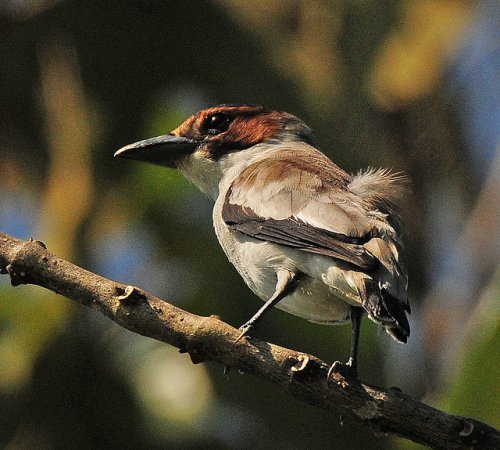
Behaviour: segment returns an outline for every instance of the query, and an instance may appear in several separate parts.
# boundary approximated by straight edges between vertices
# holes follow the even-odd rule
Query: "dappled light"
[[[411,334],[406,345],[396,343],[366,318],[362,324],[359,373],[362,381],[398,389],[448,413],[465,415],[500,426],[500,399],[498,395],[499,343],[500,65],[500,5],[496,1],[438,0],[253,1],[223,0],[204,2],[38,0],[0,2],[0,52],[4,62],[0,68],[0,230],[21,239],[41,240],[53,254],[117,282],[136,286],[199,316],[215,315],[238,328],[263,305],[238,276],[217,243],[211,219],[212,202],[174,170],[112,158],[115,151],[129,143],[168,133],[196,111],[217,104],[260,104],[295,114],[311,126],[322,152],[352,174],[366,167],[385,167],[408,174],[412,187],[402,206],[404,252],[409,278]],[[299,402],[254,377],[211,363],[194,364],[176,349],[128,331],[96,313],[37,286],[10,287],[7,275],[0,280],[0,448],[268,449],[355,448],[418,448],[404,440],[374,435],[358,423]],[[316,356],[330,363],[348,358],[350,327],[317,325],[277,310],[266,316],[256,335],[261,339]]]

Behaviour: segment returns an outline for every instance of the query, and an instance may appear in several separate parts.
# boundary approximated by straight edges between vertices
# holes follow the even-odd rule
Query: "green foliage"
[[[449,377],[449,387],[442,400],[439,404],[447,411],[460,415],[477,418],[486,422],[500,429],[500,398],[498,394],[500,367],[500,308],[498,302],[500,295],[500,279],[498,275],[479,304],[474,318],[468,328],[470,332],[463,346],[462,356],[453,373]]]

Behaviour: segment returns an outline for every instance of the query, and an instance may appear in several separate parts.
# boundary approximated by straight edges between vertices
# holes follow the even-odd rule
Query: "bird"
[[[310,127],[297,117],[286,112],[252,104],[223,104],[198,111],[168,134],[147,139],[122,147],[113,156],[155,164],[176,169],[214,201],[212,218],[215,232],[222,249],[248,286],[265,303],[241,328],[239,338],[253,336],[257,325],[269,310],[275,307],[315,323],[328,325],[351,323],[351,345],[348,361],[344,364],[337,361],[330,367],[329,378],[332,370],[357,378],[360,325],[364,315],[381,326],[396,341],[406,343],[411,331],[406,313],[411,313],[407,294],[408,278],[404,263],[399,210],[407,190],[408,178],[403,174],[384,169],[369,168],[352,175],[343,170],[320,150]]]

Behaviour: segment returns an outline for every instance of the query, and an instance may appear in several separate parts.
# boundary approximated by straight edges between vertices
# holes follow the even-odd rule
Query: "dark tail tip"
[[[404,343],[406,343],[410,333],[409,328],[405,330],[400,327],[396,325],[396,326],[392,324],[385,327],[386,332],[393,338],[399,342]]]
[[[405,311],[408,311],[408,304],[391,295],[385,288],[378,283],[372,280],[364,280],[364,289],[360,291],[364,308],[373,320],[384,326],[387,333],[396,340],[405,344],[410,334],[410,327]]]

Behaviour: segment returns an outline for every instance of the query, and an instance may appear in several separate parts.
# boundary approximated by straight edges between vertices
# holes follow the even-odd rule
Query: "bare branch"
[[[396,389],[385,389],[344,377],[341,373],[334,373],[327,384],[328,365],[314,356],[288,349],[256,339],[237,341],[239,331],[215,317],[201,317],[182,310],[138,288],[113,282],[83,269],[48,252],[43,244],[37,241],[22,241],[0,232],[0,272],[10,275],[13,286],[21,284],[37,284],[99,311],[122,326],[132,331],[172,345],[189,354],[195,364],[205,360],[212,360],[257,376],[277,386],[299,399],[312,405],[350,415],[377,433],[392,433],[436,449],[500,449],[500,433],[486,424],[474,419],[450,415],[415,400]]]

